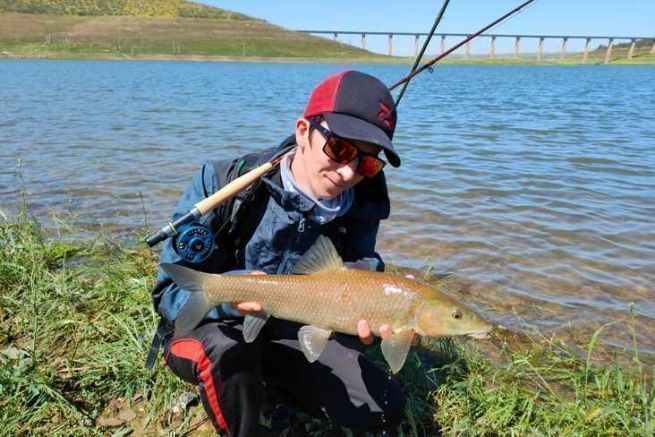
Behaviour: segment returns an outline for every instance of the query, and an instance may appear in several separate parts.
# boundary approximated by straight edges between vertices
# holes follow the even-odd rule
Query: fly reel
[[[207,227],[200,225],[190,225],[183,228],[173,239],[173,247],[177,254],[186,261],[193,264],[199,263],[206,260],[214,247],[214,238],[211,232]]]

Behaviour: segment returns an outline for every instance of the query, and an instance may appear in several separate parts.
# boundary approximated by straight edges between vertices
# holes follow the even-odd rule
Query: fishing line
[[[429,61],[413,72],[402,78],[388,88],[392,90],[429,68],[437,62],[456,50],[468,42],[476,38],[499,23],[518,12],[522,9],[535,1],[536,0],[528,0],[488,25],[477,31],[453,46],[440,55]]]
[[[413,64],[410,70],[410,73],[414,72],[419,64],[437,28],[441,21],[446,10],[450,0],[445,0],[423,45],[420,52],[415,59]],[[404,83],[402,88],[396,100],[395,105],[397,108],[409,84],[409,80]]]
[[[509,23],[517,17],[524,13],[531,8],[538,4],[540,0],[535,0],[534,2],[527,5],[523,8],[518,11],[513,15],[491,27],[486,31],[490,31],[498,28],[505,24]]]
[[[523,13],[535,5],[540,1],[536,0],[534,2],[527,5],[523,8],[519,10],[514,14],[490,27],[482,34],[479,36],[484,37],[489,37],[487,34],[510,22]]]

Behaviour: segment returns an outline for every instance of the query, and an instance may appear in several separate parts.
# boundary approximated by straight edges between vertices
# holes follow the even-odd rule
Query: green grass
[[[379,60],[388,58],[344,44],[318,37],[289,31],[262,21],[206,18],[183,18],[115,16],[97,16],[91,17],[6,13],[0,13],[0,57],[57,58],[94,58],[133,59],[160,57],[175,59],[226,57],[236,59],[266,58],[319,59],[362,59]]]
[[[180,0],[150,0],[146,1],[138,0],[0,0],[0,12],[13,12],[37,14],[97,16],[106,15],[176,17],[221,18],[244,20],[256,20],[251,17],[198,3]]]
[[[6,12],[0,14],[0,58],[107,59],[289,60],[321,60],[357,62],[375,62],[411,64],[414,58],[385,56],[325,38],[289,31],[257,19],[236,18],[228,14],[211,17],[185,17],[95,16],[32,14]],[[538,64],[534,56],[516,59],[500,55],[493,59],[483,56],[476,56],[466,60],[463,56],[445,58],[442,63],[486,65]],[[612,64],[655,64],[655,55],[650,55],[648,47],[636,50],[632,60],[627,60],[627,47],[619,46],[613,51]],[[540,65],[576,65],[582,63],[582,54],[570,52],[564,60],[552,54],[544,58]],[[604,50],[590,51],[588,64],[604,63]]]
[[[46,231],[23,210],[15,218],[0,214],[0,411],[1,435],[101,435],[115,432],[153,435],[194,431],[204,420],[203,408],[197,405],[185,414],[175,415],[170,405],[177,394],[195,389],[177,379],[158,362],[152,371],[143,368],[146,351],[157,321],[151,309],[149,290],[156,272],[157,258],[148,250],[133,243],[120,243],[99,233],[95,238],[76,242],[64,224]],[[408,398],[407,414],[403,426],[403,435],[434,435],[439,429],[450,435],[652,435],[655,431],[655,391],[653,387],[653,368],[645,364],[636,353],[620,354],[607,362],[596,355],[596,346],[603,333],[601,329],[590,339],[582,356],[553,340],[532,340],[500,329],[490,342],[426,341],[412,353],[398,377]],[[335,431],[322,421],[300,416],[294,420],[285,435],[334,435]],[[136,413],[136,418],[114,428],[103,427],[101,417],[113,417],[126,408]],[[380,352],[374,348],[370,354],[381,361]]]

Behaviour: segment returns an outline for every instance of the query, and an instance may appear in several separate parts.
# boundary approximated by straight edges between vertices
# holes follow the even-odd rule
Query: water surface
[[[496,321],[520,330],[533,323],[547,335],[587,334],[605,323],[629,320],[630,306],[634,305],[639,347],[646,352],[655,352],[655,106],[655,67],[615,66],[561,67],[483,66],[441,66],[413,81],[402,103],[395,142],[403,160],[403,167],[387,171],[393,202],[392,217],[381,226],[378,249],[388,261],[431,272],[448,273],[467,285],[466,296]],[[1,61],[0,69],[0,208],[9,212],[25,201],[33,215],[52,225],[60,215],[73,216],[79,230],[102,230],[120,235],[147,222],[152,229],[165,223],[182,189],[205,160],[226,158],[277,144],[291,132],[313,86],[327,75],[349,66],[330,64],[288,64],[84,61]],[[406,66],[355,66],[391,84],[405,73]],[[630,331],[624,322],[608,327],[605,341],[622,347],[631,344]]]

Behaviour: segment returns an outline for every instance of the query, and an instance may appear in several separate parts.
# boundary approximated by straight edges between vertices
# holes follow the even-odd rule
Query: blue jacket
[[[327,235],[335,245],[345,262],[357,262],[379,271],[384,271],[384,263],[374,249],[380,220],[388,217],[390,208],[385,179],[382,172],[374,178],[364,180],[356,186],[353,204],[346,214],[328,223],[320,225],[306,217],[307,213],[315,204],[301,195],[283,190],[278,171],[263,178],[263,185],[256,199],[263,213],[250,238],[236,247],[230,241],[218,239],[207,260],[197,264],[189,264],[176,253],[170,239],[165,242],[161,255],[161,263],[174,263],[211,273],[222,273],[237,269],[260,270],[270,274],[289,274],[298,260],[322,233]],[[206,162],[181,197],[173,215],[173,221],[187,212],[198,202],[220,189],[229,180],[224,176],[233,171],[243,159]],[[160,269],[153,292],[153,302],[158,313],[168,321],[173,321],[188,298],[189,292],[180,288]],[[224,236],[226,227],[238,228],[241,223],[225,223],[224,217],[235,217],[232,212],[218,209],[199,220],[214,234]],[[278,147],[245,157],[254,166],[266,161],[277,151],[284,151],[294,146],[294,136],[288,138]],[[210,312],[206,318],[213,319],[236,315],[225,305]]]

